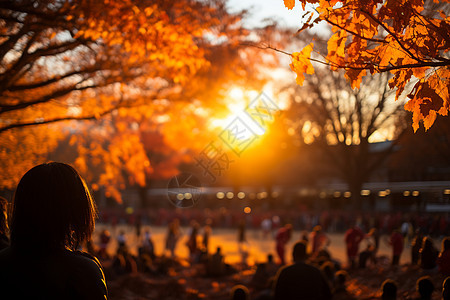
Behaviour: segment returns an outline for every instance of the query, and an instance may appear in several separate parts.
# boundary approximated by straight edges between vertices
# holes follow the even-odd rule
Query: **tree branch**
[[[9,125],[2,127],[0,127],[0,133],[15,128],[20,128],[39,125],[54,123],[63,121],[72,120],[91,120],[98,119],[120,108],[120,104],[115,106],[98,114],[93,114],[86,116],[73,116],[61,117],[39,121],[29,122],[17,123]]]

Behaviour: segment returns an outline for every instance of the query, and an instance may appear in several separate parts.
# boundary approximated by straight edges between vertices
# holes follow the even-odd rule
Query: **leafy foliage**
[[[206,132],[200,107],[207,112],[219,108],[225,100],[225,92],[233,84],[250,84],[257,89],[265,80],[257,70],[266,57],[255,55],[256,48],[242,46],[251,33],[242,26],[243,13],[228,13],[222,0],[143,1],[123,0],[86,1],[22,0],[18,1],[0,1],[0,164],[5,167],[0,175],[1,188],[13,189],[22,174],[32,166],[48,159],[47,153],[54,151],[50,158],[73,163],[93,185],[93,189],[105,188],[108,195],[120,200],[120,189],[132,186],[146,186],[151,179],[171,177],[177,173],[179,164],[189,160],[189,151],[197,151],[206,145],[207,132],[199,137],[198,132]],[[256,38],[264,30],[251,37]]]
[[[422,0],[369,0],[300,0],[304,10],[307,3],[314,5],[316,11],[307,11],[302,17],[307,20],[299,32],[312,27],[320,21],[325,21],[332,26],[332,35],[328,42],[328,55],[319,59],[311,58],[309,50],[293,53],[293,68],[299,77],[298,83],[302,82],[302,74],[309,70],[307,59],[314,60],[329,65],[332,70],[343,69],[353,88],[359,88],[363,77],[369,74],[389,72],[394,75],[389,84],[390,88],[396,89],[396,99],[406,93],[409,100],[404,109],[413,112],[413,125],[415,132],[419,127],[419,122],[422,121],[426,130],[432,125],[438,114],[446,116],[449,110],[450,72],[450,33],[449,0],[426,1]],[[285,1],[285,6],[290,10],[295,5],[295,1]]]

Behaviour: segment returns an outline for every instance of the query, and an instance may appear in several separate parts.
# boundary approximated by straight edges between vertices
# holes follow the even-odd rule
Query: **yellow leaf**
[[[291,69],[297,73],[297,77],[296,80],[297,84],[302,85],[303,85],[303,83],[305,78],[304,73],[309,74],[314,74],[314,69],[311,63],[310,58],[311,53],[313,49],[313,45],[312,43],[307,46],[303,48],[301,52],[296,52],[292,54],[292,62],[290,65]]]

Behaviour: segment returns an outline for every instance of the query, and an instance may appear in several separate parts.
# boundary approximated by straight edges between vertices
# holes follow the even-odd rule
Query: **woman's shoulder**
[[[73,251],[68,250],[64,251],[64,258],[68,263],[79,264],[84,267],[90,268],[89,267],[96,269],[96,268],[100,268],[101,270],[101,265],[97,258],[94,256],[88,253],[81,251]]]
[[[69,265],[71,272],[70,276],[75,283],[76,281],[76,287],[74,287],[79,293],[104,298],[101,296],[107,296],[107,291],[105,277],[100,262],[93,256],[87,253],[79,251],[65,251],[64,258],[65,263]],[[94,297],[91,299],[98,299],[100,298]]]
[[[79,251],[71,251],[65,250],[63,257],[64,264],[68,265],[68,266],[73,272],[72,276],[78,277],[99,278],[104,280],[104,276],[103,269],[100,263],[97,258],[85,252]]]

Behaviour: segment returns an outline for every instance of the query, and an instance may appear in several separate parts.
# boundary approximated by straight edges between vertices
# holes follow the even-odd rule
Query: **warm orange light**
[[[244,208],[244,213],[248,214],[251,213],[251,208],[247,206],[247,207]]]

